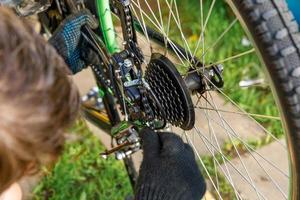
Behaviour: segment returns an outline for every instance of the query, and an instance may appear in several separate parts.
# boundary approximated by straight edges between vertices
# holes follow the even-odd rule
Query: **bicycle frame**
[[[94,68],[93,70],[95,77],[96,81],[97,79],[97,84],[100,90],[99,96],[103,97],[103,99],[106,110],[107,113],[97,111],[87,105],[83,104],[82,109],[84,117],[108,134],[112,136],[112,132],[113,126],[120,122],[120,117],[118,112],[115,107],[115,100],[113,94],[106,88],[102,89],[103,85],[97,78],[96,72]],[[116,38],[116,36],[112,19],[112,13],[110,9],[110,0],[96,0],[97,13],[99,20],[101,31],[105,45],[106,53],[112,55],[120,51]],[[134,166],[131,156],[123,159],[125,167],[129,177],[133,189],[137,180],[137,172]],[[101,67],[97,70],[101,70],[101,74],[105,73]]]
[[[101,32],[102,30],[104,40],[109,53],[113,54],[119,51],[118,43],[117,45],[116,35],[114,31],[114,27],[112,19],[112,15],[110,9],[110,1],[108,0],[96,0],[98,16],[101,27]]]
[[[288,5],[290,9],[293,13],[299,25],[300,25],[300,1],[298,0],[287,0]]]

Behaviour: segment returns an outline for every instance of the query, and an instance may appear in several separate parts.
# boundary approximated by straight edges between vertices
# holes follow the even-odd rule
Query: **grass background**
[[[256,54],[252,53],[242,57],[223,63],[224,70],[223,75],[225,83],[223,90],[223,92],[227,95],[242,108],[246,111],[250,113],[272,116],[279,116],[279,114],[269,87],[251,87],[244,89],[239,86],[240,81],[249,79],[264,78],[261,65]],[[249,50],[254,47],[242,44],[242,40],[247,38],[239,22],[237,22],[216,46],[205,53],[205,63],[213,63],[222,60]],[[217,1],[206,28],[204,39],[205,43],[205,49],[211,46],[231,23],[235,18],[235,17],[230,8],[222,1]],[[178,6],[182,9],[180,13],[183,26],[183,30],[188,30],[186,34],[189,35],[188,42],[195,47],[201,30],[199,15],[199,1],[195,0],[190,0],[188,4],[182,1],[178,1]],[[269,131],[278,137],[282,136],[281,122],[268,119],[254,118],[259,122],[265,126]],[[204,18],[206,17],[208,12],[211,1],[204,1]],[[200,49],[196,55],[201,58],[203,52]],[[171,32],[174,38],[176,38],[176,32]],[[177,40],[180,44],[180,40],[177,35]]]
[[[74,142],[67,143],[63,155],[52,170],[46,169],[43,170],[45,176],[34,191],[35,195],[35,199],[46,200],[50,199],[61,200],[84,200],[88,199],[115,200],[120,200],[132,193],[130,185],[122,162],[112,159],[104,160],[99,157],[99,153],[103,150],[103,146],[86,128],[84,122],[79,122],[70,130],[74,134],[78,135],[80,139]],[[278,112],[276,108],[268,87],[254,87],[243,89],[239,87],[239,81],[254,78],[261,77],[261,67],[255,54],[250,54],[239,59],[224,63],[224,76],[225,84],[223,91],[233,100],[239,104],[242,108],[251,113],[278,116]],[[228,32],[219,44],[205,55],[205,60],[209,62],[215,62],[251,49],[253,47],[242,45],[242,39],[246,37],[238,22],[236,23],[229,33]],[[186,1],[177,1],[180,11],[181,21],[189,43],[195,45],[199,37],[201,20],[199,18],[199,0],[190,0],[188,4]],[[209,21],[205,35],[205,42],[206,46],[213,44],[219,36],[235,18],[222,1],[217,0],[214,10]],[[215,174],[214,162],[211,156],[202,157],[208,170],[214,177],[218,177],[222,195],[228,199],[233,199],[234,197],[231,189],[220,174]],[[278,137],[282,135],[281,125],[279,121],[257,118],[255,119]],[[255,148],[271,141],[269,136],[259,141],[251,141],[250,143]],[[183,44],[181,40],[178,36],[178,32],[175,29],[170,32],[170,37],[175,39],[179,43]],[[211,1],[204,1],[204,16],[207,15]],[[231,157],[232,145],[226,143],[224,149]],[[202,52],[200,50],[196,56],[201,57]],[[221,156],[219,160],[222,164]]]
[[[34,199],[39,200],[90,200],[94,199],[101,200],[120,200],[131,194],[132,190],[122,161],[117,161],[113,158],[109,158],[106,160],[102,159],[99,155],[104,149],[103,145],[100,142],[87,128],[85,123],[82,121],[78,121],[70,131],[73,134],[77,136],[75,141],[71,141],[66,143],[64,152],[55,166],[51,169],[44,168],[43,172],[45,176],[39,184],[34,188]]]

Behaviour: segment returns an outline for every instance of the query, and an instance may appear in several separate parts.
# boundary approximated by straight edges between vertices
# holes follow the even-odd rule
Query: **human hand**
[[[50,44],[52,44],[56,49],[58,53],[62,56],[69,67],[74,74],[80,71],[88,65],[82,57],[82,51],[86,51],[82,45],[81,47],[82,35],[81,30],[83,26],[87,25],[93,29],[97,28],[98,24],[91,14],[88,10],[82,10],[78,12],[67,17],[57,29],[49,40]]]
[[[206,190],[206,186],[205,181],[198,168],[192,148],[187,144],[184,143],[181,138],[173,133],[163,132],[165,133],[157,133],[147,128],[141,131],[141,136],[143,143],[144,156],[140,171],[140,173],[137,184],[135,198],[137,200],[158,200],[162,199],[167,200],[199,200],[204,194]]]

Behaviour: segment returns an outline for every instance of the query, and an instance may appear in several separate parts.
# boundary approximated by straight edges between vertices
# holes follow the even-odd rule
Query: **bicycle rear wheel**
[[[151,55],[158,52],[169,58],[184,78],[194,72],[201,74],[205,68],[222,64],[223,68],[224,88],[217,87],[207,76],[202,74],[205,86],[201,92],[196,92],[192,98],[196,117],[194,125],[191,130],[181,130],[173,125],[171,129],[179,134],[192,146],[199,161],[199,165],[210,184],[215,197],[219,199],[300,199],[299,191],[299,170],[300,104],[299,99],[300,87],[300,43],[297,25],[283,0],[270,0],[258,1],[254,0],[220,1],[212,0],[208,1],[200,0],[183,1],[169,0],[155,0],[151,1],[141,0],[132,0],[132,11],[135,15],[138,29],[143,34],[139,35],[139,44],[148,63],[151,59]],[[193,57],[197,57],[202,65],[195,65]],[[165,109],[173,109],[165,105]],[[278,155],[285,159],[278,159]]]

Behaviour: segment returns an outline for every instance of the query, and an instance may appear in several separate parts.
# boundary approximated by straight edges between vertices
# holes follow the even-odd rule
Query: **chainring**
[[[151,103],[156,118],[164,120],[172,125],[177,126],[185,130],[189,130],[193,128],[195,121],[195,113],[193,103],[188,89],[183,79],[172,62],[167,58],[159,53],[155,53],[151,55],[151,59],[147,67],[145,74],[145,79],[148,84],[159,102],[161,106],[160,108]],[[160,109],[164,109],[164,114],[163,116]]]

